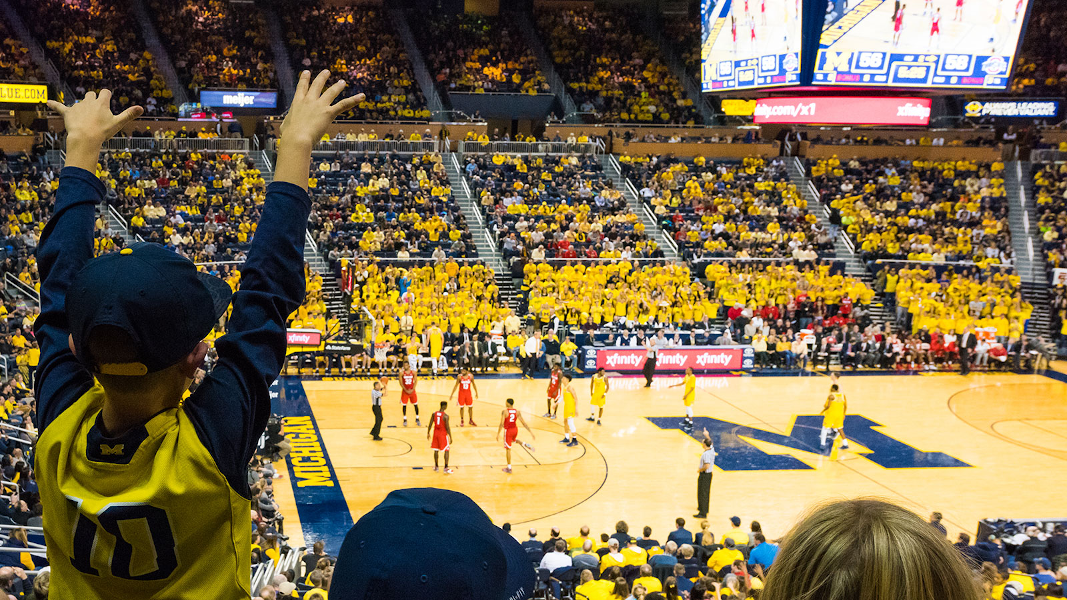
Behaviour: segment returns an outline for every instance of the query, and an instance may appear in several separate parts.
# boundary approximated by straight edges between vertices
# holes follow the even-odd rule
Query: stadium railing
[[[20,293],[30,298],[34,303],[39,304],[39,295],[37,291],[20,280],[11,272],[6,272],[4,275],[4,288],[13,287]]]
[[[105,142],[103,149],[107,151],[155,151],[162,150],[185,151],[219,151],[247,153],[250,149],[250,141],[246,138],[210,138],[206,139],[194,138],[184,138],[162,139],[143,137],[115,137]]]
[[[373,140],[363,141],[331,140],[318,142],[313,148],[313,152],[346,152],[431,153],[440,152],[442,145],[438,140],[421,141],[399,140]],[[277,139],[270,139],[267,145],[268,152],[277,152]]]
[[[458,147],[458,151],[463,154],[493,153],[510,154],[582,154],[595,155],[601,153],[602,147],[594,142],[580,143],[554,142],[494,142],[460,141]]]

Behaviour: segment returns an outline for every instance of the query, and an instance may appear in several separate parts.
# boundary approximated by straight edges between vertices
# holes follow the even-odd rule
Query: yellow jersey
[[[249,501],[234,490],[195,431],[192,421],[182,408],[167,409],[119,438],[105,438],[99,423],[105,393],[97,384],[50,423],[37,442],[36,472],[50,474],[39,479],[41,499],[48,522],[70,524],[44,529],[52,571],[51,596],[93,599],[148,597],[182,597],[247,598],[250,594],[251,562],[248,523]],[[220,514],[228,517],[223,523],[203,516]]]
[[[563,393],[564,399],[564,412],[563,417],[565,418],[577,416],[576,401],[574,394],[573,394],[568,387]]]
[[[684,385],[685,383],[683,401],[685,406],[692,406],[695,400],[695,386],[696,380],[695,375],[686,375],[684,379]]]
[[[825,410],[824,415],[823,427],[831,429],[843,429],[845,413],[845,396],[841,393],[833,393],[829,405]]]
[[[591,403],[598,406],[603,406],[606,396],[607,385],[606,378],[594,375],[592,379],[592,386]]]

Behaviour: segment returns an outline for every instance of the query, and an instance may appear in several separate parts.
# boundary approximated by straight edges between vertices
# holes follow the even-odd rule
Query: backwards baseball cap
[[[106,254],[90,261],[75,275],[67,294],[66,311],[78,361],[92,371],[100,374],[137,376],[162,370],[178,362],[203,340],[226,310],[232,295],[229,285],[221,279],[198,271],[191,261],[157,244],[136,243],[116,253]],[[128,334],[134,345],[136,359],[114,363],[105,356],[90,356],[88,342],[94,330],[102,326],[114,327]]]
[[[392,491],[383,502],[361,518],[348,532],[342,545],[331,582],[330,595],[333,600],[408,600],[412,598],[433,598],[437,600],[519,600],[532,598],[535,582],[535,573],[521,545],[513,538],[494,525],[482,509],[470,498],[458,492],[431,488],[411,488]]]

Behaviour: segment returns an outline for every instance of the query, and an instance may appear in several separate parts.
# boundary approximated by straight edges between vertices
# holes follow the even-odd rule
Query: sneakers
[[[573,439],[572,439],[570,443],[566,444],[567,447],[575,446],[579,445],[577,439],[575,438]]]
[[[508,474],[510,474],[512,473],[512,469],[509,467],[506,467],[502,468],[502,471]]]
[[[555,418],[556,420],[557,416],[556,414],[552,414],[550,418],[554,420]]]
[[[436,465],[433,469],[434,472],[438,472],[439,471],[439,467],[437,466]]]
[[[406,418],[404,418],[403,421],[403,427],[408,427],[408,422]]]
[[[531,453],[535,451],[535,449],[532,445],[525,443],[523,443],[523,445],[527,450],[531,452]]]
[[[415,420],[415,424],[417,427],[421,427],[421,423],[419,418],[417,417]]]
[[[566,444],[567,444],[571,441],[567,438],[563,438],[563,439],[559,441],[559,443]]]
[[[586,421],[593,422],[597,420],[593,417],[591,416],[587,418]]]
[[[463,427],[465,427],[465,421],[461,420],[460,426]]]
[[[552,418],[552,414],[550,412],[546,412],[543,416],[543,418]]]
[[[472,418],[469,423],[470,423],[470,426],[475,427],[477,426],[475,422],[474,422]]]
[[[600,419],[596,420],[596,425],[601,426],[602,426],[602,424],[600,420],[598,420]]]
[[[452,468],[445,468],[444,470],[444,474],[447,475],[449,475],[453,473],[454,472]]]
[[[845,441],[844,441],[840,447],[842,449],[848,449],[849,447],[847,440]]]

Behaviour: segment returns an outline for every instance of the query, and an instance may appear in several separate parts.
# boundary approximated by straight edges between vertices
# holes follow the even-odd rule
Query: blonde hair
[[[958,551],[934,528],[911,511],[887,502],[871,499],[857,499],[826,504],[814,509],[786,536],[761,596],[761,600],[979,600],[981,593],[969,569]]]

